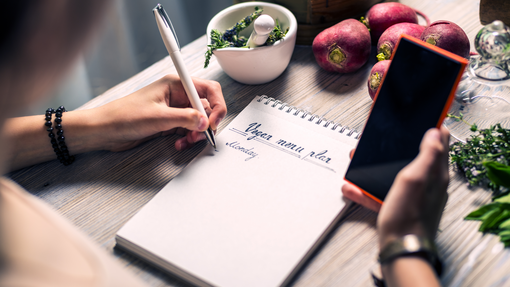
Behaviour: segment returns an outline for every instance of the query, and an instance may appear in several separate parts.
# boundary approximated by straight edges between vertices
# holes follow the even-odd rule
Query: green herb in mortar
[[[214,50],[223,48],[232,47],[248,48],[247,43],[248,39],[238,34],[247,27],[257,18],[262,14],[263,10],[256,6],[254,12],[238,22],[231,28],[222,33],[216,29],[212,29],[210,34],[211,42],[208,46],[208,49],[205,54],[205,59],[204,68],[208,67],[211,58]],[[286,35],[288,28],[284,31],[282,29],[277,18],[276,20],[276,24],[272,32],[270,32],[269,36],[265,43],[267,45],[271,45],[280,40]]]
[[[288,27],[285,31],[283,31],[279,22],[277,18],[275,21],[275,26],[272,32],[270,32],[270,33],[267,40],[266,41],[266,45],[271,45],[280,40],[285,36],[289,29]]]

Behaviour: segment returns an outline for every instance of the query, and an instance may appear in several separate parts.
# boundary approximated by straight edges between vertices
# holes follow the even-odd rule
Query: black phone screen
[[[437,127],[443,120],[443,111],[451,93],[455,89],[459,73],[463,73],[464,65],[460,62],[408,39],[402,38],[396,50],[362,134],[345,177],[349,181],[368,193],[383,201],[391,186],[398,172],[418,155],[420,143],[425,132],[432,127]]]

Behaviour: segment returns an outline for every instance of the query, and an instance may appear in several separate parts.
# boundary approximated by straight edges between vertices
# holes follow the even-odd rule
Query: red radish
[[[385,30],[395,24],[404,22],[418,24],[418,15],[422,16],[426,21],[428,26],[430,22],[427,16],[420,12],[406,5],[396,2],[387,2],[374,5],[367,13],[365,19],[361,20],[369,27],[374,45],[379,39],[379,38]]]
[[[371,71],[367,82],[368,90],[370,96],[373,101],[380,85],[384,75],[388,69],[391,62],[391,60],[384,60],[376,63],[373,67]]]
[[[377,46],[377,50],[378,54],[377,57],[380,61],[390,59],[392,53],[399,39],[402,34],[406,34],[419,39],[423,32],[425,27],[417,24],[411,23],[398,23],[390,27],[383,33],[379,39]]]
[[[371,48],[370,33],[364,24],[354,19],[347,19],[323,31],[316,36],[313,42],[312,47],[315,58],[318,64],[324,69],[331,72],[348,73],[353,72],[357,70],[366,63],[369,57]]]
[[[454,23],[449,21],[441,20],[433,23],[424,30],[420,39],[428,43],[444,49],[465,58],[469,58],[470,52],[470,45],[469,40],[465,32],[458,25]]]

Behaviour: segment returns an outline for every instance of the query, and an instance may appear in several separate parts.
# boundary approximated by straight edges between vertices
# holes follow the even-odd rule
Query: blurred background
[[[205,34],[207,24],[216,13],[233,4],[233,0],[114,0],[96,36],[78,60],[74,67],[68,73],[60,86],[53,92],[51,99],[36,104],[25,111],[22,115],[42,114],[49,107],[56,108],[62,104],[69,110],[77,108],[94,97],[103,93],[110,88],[143,70],[168,55],[155,22],[152,10],[158,3],[162,4],[169,15],[177,34],[181,47]]]

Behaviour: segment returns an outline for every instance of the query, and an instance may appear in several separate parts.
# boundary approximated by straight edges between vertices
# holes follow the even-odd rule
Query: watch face
[[[421,244],[419,239],[418,237],[413,235],[413,236],[408,235],[404,237],[402,241],[403,249],[409,252],[416,252],[421,249]]]

